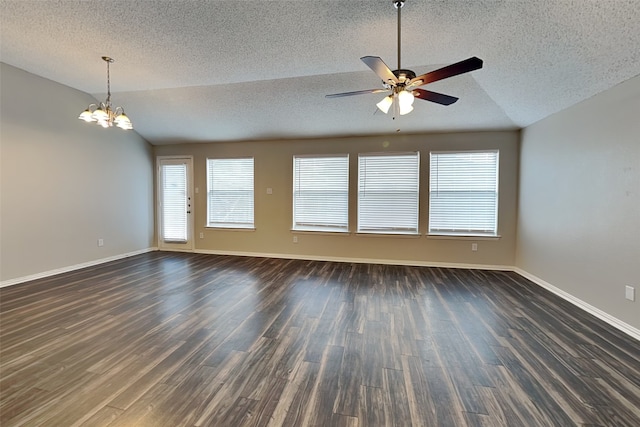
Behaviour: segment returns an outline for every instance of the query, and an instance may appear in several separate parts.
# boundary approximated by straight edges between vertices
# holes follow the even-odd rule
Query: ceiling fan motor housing
[[[401,83],[405,83],[416,77],[416,75],[412,70],[404,69],[398,69],[400,70],[396,70],[392,71],[395,76],[397,77],[400,82]]]

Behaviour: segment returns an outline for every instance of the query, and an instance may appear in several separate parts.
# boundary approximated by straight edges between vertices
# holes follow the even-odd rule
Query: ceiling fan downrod
[[[393,0],[394,7],[398,10],[397,29],[397,69],[400,70],[401,68],[401,10],[404,5],[404,0]]]

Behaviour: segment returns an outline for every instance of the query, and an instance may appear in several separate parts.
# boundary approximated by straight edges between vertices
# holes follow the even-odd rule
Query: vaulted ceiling
[[[640,0],[407,0],[402,11],[402,66],[420,74],[476,55],[484,60],[484,69],[427,85],[428,89],[461,98],[449,107],[416,100],[414,112],[396,119],[374,111],[381,93],[326,100],[325,94],[382,87],[380,79],[358,58],[368,55],[379,56],[395,70],[397,16],[391,0],[347,1],[208,1],[200,0],[146,1],[114,0],[92,1],[1,0],[0,5],[1,61],[93,95],[99,101],[106,97],[106,64],[100,59],[104,54],[115,59],[111,67],[112,103],[124,106],[137,132],[153,144],[185,142],[321,137],[389,133],[522,128],[640,74]],[[78,113],[87,106],[78,104]]]

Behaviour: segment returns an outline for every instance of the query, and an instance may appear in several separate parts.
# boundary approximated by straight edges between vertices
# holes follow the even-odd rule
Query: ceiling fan
[[[482,68],[484,62],[476,56],[418,76],[411,70],[401,68],[401,10],[404,5],[404,0],[391,0],[398,11],[397,38],[397,69],[392,71],[379,56],[365,56],[360,59],[382,79],[383,89],[373,89],[325,95],[329,98],[333,98],[373,93],[391,93],[376,105],[380,110],[387,114],[391,106],[395,104],[398,112],[401,116],[413,111],[413,102],[415,98],[443,105],[450,105],[456,102],[459,98],[426,90],[418,87],[430,83]]]

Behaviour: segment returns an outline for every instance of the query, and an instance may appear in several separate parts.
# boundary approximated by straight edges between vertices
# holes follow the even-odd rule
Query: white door
[[[180,157],[160,157],[157,159],[158,169],[158,242],[160,250],[193,251],[193,213],[192,158]]]

